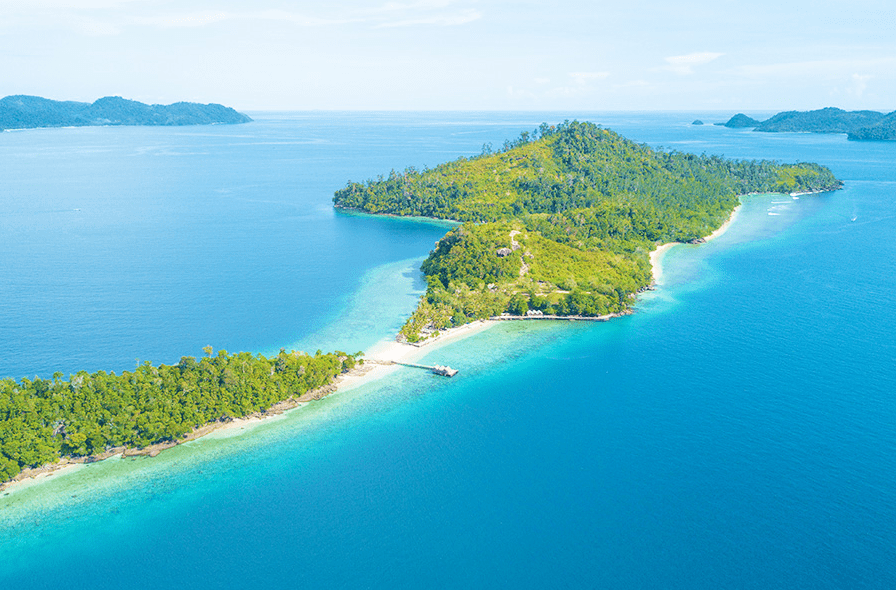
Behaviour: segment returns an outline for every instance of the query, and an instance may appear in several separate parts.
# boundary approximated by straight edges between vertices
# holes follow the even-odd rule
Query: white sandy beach
[[[650,263],[652,268],[653,278],[654,285],[662,285],[662,277],[663,273],[662,264],[662,260],[666,253],[674,246],[681,244],[681,242],[671,242],[660,245],[649,254]],[[721,236],[727,231],[738,216],[743,206],[739,204],[732,212],[727,221],[721,226],[709,235],[703,238],[705,242],[713,240]]]
[[[434,350],[468,336],[484,331],[499,322],[491,320],[479,320],[472,323],[442,331],[439,335],[417,345],[385,340],[373,346],[364,358],[368,361],[349,373],[336,377],[333,384],[324,388],[307,400],[281,402],[265,413],[209,424],[199,428],[177,443],[165,443],[148,447],[137,452],[126,453],[153,456],[165,449],[210,435],[215,438],[237,436],[265,422],[283,418],[286,412],[298,410],[312,399],[318,399],[340,391],[347,391],[381,378],[398,370],[407,370],[400,366],[387,364],[391,362],[414,362]],[[16,479],[0,486],[0,490],[7,493],[20,491],[56,476],[77,471],[85,466],[86,461],[79,459],[64,459],[57,463],[23,471]],[[123,457],[121,450],[102,460],[117,459]]]
[[[366,372],[346,375],[341,378],[337,387],[339,391],[344,391],[383,377],[402,368],[395,365],[389,365],[390,362],[414,362],[429,353],[462,338],[481,332],[497,324],[495,320],[478,320],[471,323],[441,331],[439,335],[416,345],[385,340],[373,346],[365,355],[365,359],[371,367]]]
[[[196,430],[178,443],[166,443],[149,447],[135,454],[154,456],[164,449],[212,434],[216,437],[237,436],[264,422],[282,417],[285,412],[295,410],[309,402],[339,391],[347,391],[381,378],[403,368],[390,362],[414,362],[431,352],[458,340],[483,331],[499,323],[497,320],[478,320],[469,324],[441,331],[439,335],[416,345],[385,340],[373,346],[365,355],[365,363],[347,374],[338,376],[331,385],[305,395],[298,401],[281,402],[267,412],[223,422],[208,424]],[[84,466],[84,461],[65,459],[58,463],[24,471],[18,478],[0,487],[0,491],[17,491],[43,481],[52,476],[75,471]],[[655,285],[662,285],[662,259],[668,250],[681,243],[673,242],[660,245],[649,254]],[[724,224],[703,240],[710,241],[724,234],[736,219],[741,209],[739,204]],[[120,458],[122,453],[113,453],[109,458]]]

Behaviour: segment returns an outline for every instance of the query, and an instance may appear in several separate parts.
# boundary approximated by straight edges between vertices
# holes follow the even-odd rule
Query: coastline
[[[374,213],[361,209],[334,204],[334,208],[338,211],[346,214],[362,216],[369,216],[379,218],[383,217],[415,221],[438,222],[442,222],[448,227],[452,227],[461,225],[466,222],[456,220],[429,216],[411,215],[406,215],[387,213]]]
[[[662,285],[662,276],[663,274],[662,261],[666,253],[675,246],[684,242],[669,242],[658,246],[649,253],[649,259],[653,275],[653,287]],[[724,234],[732,225],[739,215],[742,208],[742,204],[738,204],[732,211],[727,220],[718,228],[710,234],[695,242],[697,244],[708,242],[717,238]]]
[[[316,401],[340,391],[347,391],[384,377],[400,369],[394,362],[412,362],[441,347],[466,337],[483,331],[506,320],[555,319],[534,317],[498,317],[479,320],[460,326],[440,331],[438,335],[413,344],[391,340],[384,340],[373,346],[364,356],[364,363],[348,372],[335,377],[331,383],[315,390],[309,391],[298,397],[281,401],[266,410],[223,422],[216,422],[200,426],[179,440],[160,443],[140,449],[113,448],[101,454],[85,457],[63,458],[59,462],[34,468],[27,468],[11,480],[0,484],[0,493],[18,491],[39,483],[55,475],[76,471],[87,464],[110,459],[140,456],[155,457],[162,451],[203,437],[214,433],[218,436],[238,435],[238,430],[245,430],[282,416],[286,412],[299,408],[312,401]],[[653,274],[653,286],[662,285],[662,259],[668,250],[683,242],[671,242],[660,245],[648,254]],[[696,243],[704,243],[719,237],[727,231],[740,213],[743,204],[737,204],[724,224]],[[556,320],[572,321],[577,319],[595,321],[607,321],[615,317],[630,314],[626,312],[591,318],[562,317]],[[359,210],[358,214],[370,214]]]
[[[662,260],[665,254],[674,246],[683,242],[670,242],[658,246],[648,254],[654,278],[653,286],[661,285],[662,271]],[[732,211],[725,223],[710,234],[696,242],[697,244],[707,242],[717,238],[724,234],[739,216],[743,206],[741,201]],[[837,186],[800,192],[780,193],[785,196],[798,199],[800,196],[815,195],[842,189],[843,183]],[[741,199],[748,196],[769,193],[749,193],[738,197]]]
[[[217,436],[231,436],[240,434],[238,430],[250,429],[264,422],[280,418],[287,412],[298,409],[310,402],[322,399],[337,392],[350,390],[384,377],[401,368],[391,362],[412,362],[439,348],[463,338],[483,331],[497,324],[495,320],[478,320],[469,324],[441,331],[437,336],[415,345],[385,340],[373,346],[364,358],[364,363],[348,372],[336,376],[332,382],[320,388],[306,392],[301,396],[281,401],[266,410],[223,422],[214,422],[200,426],[177,441],[162,442],[139,449],[120,447],[112,448],[98,455],[83,457],[66,457],[55,463],[25,469],[11,480],[0,484],[0,493],[17,492],[45,481],[54,476],[78,471],[88,464],[111,459],[142,456],[155,457],[164,450],[199,439],[213,433]]]

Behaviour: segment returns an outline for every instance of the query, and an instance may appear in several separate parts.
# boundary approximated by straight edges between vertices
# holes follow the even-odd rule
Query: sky
[[[0,96],[23,94],[89,102],[111,94],[148,103],[217,102],[242,110],[657,110],[758,112],[836,107],[888,111],[896,109],[896,5],[893,0],[751,0],[617,0],[609,1],[403,0],[289,1],[277,0],[0,0]]]

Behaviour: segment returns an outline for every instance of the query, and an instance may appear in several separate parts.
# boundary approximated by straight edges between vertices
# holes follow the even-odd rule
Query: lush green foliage
[[[896,140],[896,111],[888,114],[877,122],[872,125],[852,130],[848,135],[848,139],[853,140],[858,140],[891,141]]]
[[[757,125],[755,130],[765,132],[802,132],[825,133],[846,133],[859,128],[872,125],[880,120],[884,115],[876,111],[856,111],[848,112],[838,108],[828,107],[827,108],[804,112],[796,111],[781,112]]]
[[[334,196],[335,206],[371,212],[433,217],[470,222],[447,234],[422,267],[429,283],[425,302],[401,332],[412,341],[426,335],[424,328],[437,329],[505,311],[518,311],[527,306],[562,314],[600,315],[627,309],[634,293],[651,282],[647,254],[657,243],[694,240],[709,234],[723,223],[738,202],[738,195],[759,192],[787,192],[836,188],[840,183],[828,169],[814,164],[781,165],[770,161],[735,161],[713,156],[657,151],[590,123],[566,122],[554,128],[545,124],[494,153],[486,145],[480,157],[459,159],[422,172],[413,169],[361,183],[350,182]]]
[[[247,353],[229,354],[222,350],[216,355],[200,359],[185,357],[174,366],[142,364],[134,371],[117,375],[100,371],[92,374],[82,371],[64,381],[58,372],[50,379],[0,380],[0,482],[13,478],[23,468],[52,463],[64,456],[87,456],[100,453],[112,447],[142,448],[155,443],[177,440],[198,426],[267,409],[276,403],[328,384],[335,376],[352,368],[358,355],[340,353],[308,355],[283,352],[272,358]]]
[[[771,132],[848,133],[849,140],[896,140],[896,111],[887,115],[876,111],[855,111],[849,112],[837,108],[829,107],[827,108],[804,112],[792,111],[781,112],[766,120],[761,122],[741,114],[734,115],[724,126],[737,128],[744,127],[754,127],[756,131]]]
[[[217,104],[202,104],[182,102],[167,105],[150,105],[117,97],[107,97],[99,99],[93,103],[85,103],[69,101],[55,101],[39,97],[16,95],[0,99],[0,129],[15,129],[45,127],[109,125],[193,125],[223,123],[241,123],[252,121],[249,117],[227,107]]]
[[[758,126],[760,122],[742,113],[738,113],[722,125],[729,128],[749,128]]]

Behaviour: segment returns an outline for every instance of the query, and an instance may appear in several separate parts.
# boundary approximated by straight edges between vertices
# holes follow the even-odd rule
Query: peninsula
[[[217,104],[203,104],[180,102],[169,105],[150,105],[118,97],[105,97],[91,103],[52,100],[34,96],[14,95],[0,99],[0,130],[58,127],[97,126],[170,126],[224,124],[237,124],[252,121],[249,117],[230,108]]]
[[[0,490],[8,483],[76,463],[90,462],[116,455],[151,454],[205,434],[218,427],[241,423],[240,418],[268,416],[331,393],[339,380],[358,379],[363,371],[375,376],[399,365],[415,366],[420,344],[443,343],[493,325],[479,319],[537,318],[604,319],[630,311],[636,293],[648,287],[654,278],[649,253],[664,242],[700,242],[730,219],[740,195],[757,192],[816,192],[839,188],[841,184],[828,169],[816,164],[783,165],[768,161],[742,161],[655,150],[589,123],[569,122],[524,133],[495,153],[487,146],[477,158],[462,158],[425,171],[408,170],[362,184],[352,183],[335,195],[336,206],[370,212],[455,219],[465,222],[441,239],[423,265],[428,291],[401,331],[400,339],[415,346],[395,342],[371,351],[373,358],[362,366],[361,354],[281,352],[273,357],[205,349],[206,358],[183,357],[176,366],[141,364],[133,371],[114,373],[81,371],[65,380],[60,372],[49,379],[0,379]],[[446,367],[435,367],[440,374],[454,373]]]
[[[422,341],[442,330],[499,314],[598,317],[629,313],[636,294],[651,285],[652,276],[648,253],[659,244],[671,242],[698,242],[725,222],[738,203],[739,194],[815,192],[838,189],[842,185],[827,168],[814,164],[780,164],[769,161],[740,161],[651,149],[594,124],[568,121],[556,126],[542,125],[532,133],[525,132],[495,153],[487,144],[479,157],[459,159],[428,170],[407,169],[361,183],[350,182],[333,196],[335,207],[379,214],[434,217],[465,222],[442,238],[421,266],[427,281],[427,292],[403,328],[400,336],[410,342]]]
[[[183,357],[178,364],[153,366],[147,361],[132,371],[125,371],[118,375],[101,371],[91,374],[81,371],[65,380],[59,371],[51,379],[0,379],[0,487],[25,470],[58,464],[61,459],[70,462],[88,462],[119,454],[148,454],[207,433],[210,426],[265,411],[273,407],[286,407],[323,396],[314,392],[330,386],[335,378],[354,369],[360,356],[340,352],[310,355],[283,351],[271,358],[247,353],[229,354],[223,350],[214,355],[211,347],[206,347],[207,356],[198,361],[192,357]]]

